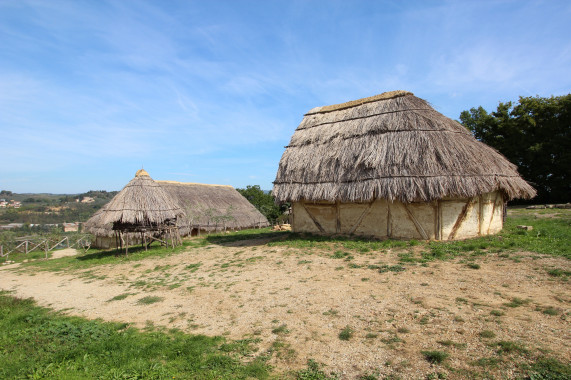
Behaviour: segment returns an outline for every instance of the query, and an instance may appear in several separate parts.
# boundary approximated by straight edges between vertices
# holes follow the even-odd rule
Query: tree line
[[[472,132],[477,139],[496,149],[517,166],[519,172],[538,192],[537,197],[528,202],[537,203],[562,203],[570,201],[571,187],[571,94],[562,96],[540,97],[520,97],[518,103],[500,102],[496,110],[489,113],[481,106],[464,111],[460,114],[460,122]]]

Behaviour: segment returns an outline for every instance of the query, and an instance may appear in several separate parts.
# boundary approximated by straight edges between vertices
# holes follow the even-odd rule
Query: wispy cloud
[[[514,0],[467,2],[411,2],[329,1],[327,7],[312,1],[237,2],[233,1],[201,2],[96,2],[20,0],[0,2],[0,149],[12,164],[0,168],[1,186],[17,191],[42,191],[41,186],[82,189],[120,185],[143,163],[160,178],[222,183],[227,180],[242,187],[254,180],[270,189],[282,151],[305,112],[316,106],[341,102],[396,89],[407,89],[432,102],[444,114],[456,118],[460,111],[478,105],[488,106],[523,95],[562,93],[570,88],[571,43],[567,37],[570,33],[571,6],[565,2],[542,2]],[[88,179],[82,174],[86,167],[93,175]],[[66,179],[47,179],[48,174]]]

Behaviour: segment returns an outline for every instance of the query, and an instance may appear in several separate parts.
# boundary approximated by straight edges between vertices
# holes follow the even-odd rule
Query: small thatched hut
[[[177,225],[182,236],[195,235],[201,231],[208,232],[226,230],[237,230],[249,228],[260,228],[269,226],[267,218],[262,214],[245,198],[235,189],[228,185],[214,185],[194,183],[184,183],[172,181],[157,181],[172,197],[186,214],[178,220]]]
[[[168,238],[173,242],[178,242],[179,236],[176,226],[178,217],[184,216],[184,212],[174,199],[158,183],[153,180],[145,170],[141,169],[136,173],[135,177],[110,201],[90,219],[85,224],[86,230],[97,236],[101,235],[108,236],[116,235],[116,239],[121,245],[127,247],[134,237],[144,241],[148,238],[161,237],[166,242]]]
[[[425,101],[406,91],[395,91],[336,105],[314,108],[307,113],[295,132],[280,161],[273,192],[278,202],[292,201],[293,218],[292,227],[294,231],[327,234],[351,234],[383,238],[452,240],[496,233],[503,228],[503,212],[507,200],[514,198],[532,198],[536,191],[519,176],[516,167],[494,149],[476,140],[465,127],[437,112]]]

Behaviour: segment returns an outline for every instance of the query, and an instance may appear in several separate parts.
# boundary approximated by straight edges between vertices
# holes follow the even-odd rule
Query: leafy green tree
[[[488,113],[482,106],[461,112],[460,119],[462,124],[470,130],[477,139],[497,149],[513,163],[517,165],[519,173],[538,190],[538,196],[532,201],[548,203],[569,202],[571,193],[571,94],[548,98],[542,97],[519,97],[519,103],[515,105],[511,102],[504,103],[500,102],[495,112]]]
[[[237,188],[237,191],[242,195],[264,215],[271,222],[275,222],[282,217],[285,210],[287,210],[287,205],[278,206],[275,202],[275,200],[271,192],[264,192],[259,185],[249,185],[244,189]]]

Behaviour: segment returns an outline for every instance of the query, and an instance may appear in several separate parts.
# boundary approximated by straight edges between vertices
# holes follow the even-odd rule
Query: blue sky
[[[313,107],[344,102],[402,88],[430,102],[439,112],[457,120],[461,111],[480,105],[492,112],[500,101],[517,101],[519,96],[545,96],[569,94],[571,88],[571,2],[564,0],[384,1],[328,1],[258,0],[254,1],[92,0],[0,0],[0,189],[22,192],[80,193],[90,190],[120,190],[142,165],[154,179],[233,185],[237,187],[258,184],[264,189],[271,189],[281,154],[305,112]]]

